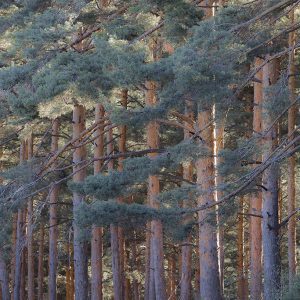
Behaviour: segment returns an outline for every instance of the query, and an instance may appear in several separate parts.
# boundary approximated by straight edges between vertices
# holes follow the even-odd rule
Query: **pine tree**
[[[15,274],[14,283],[14,289],[13,293],[14,295],[14,299],[20,299],[21,291],[21,278],[23,249],[23,229],[24,223],[23,216],[23,212],[21,208],[18,209],[17,218],[16,240],[15,253],[15,265],[14,276]],[[22,163],[25,159],[25,155],[27,150],[25,141],[21,141],[20,154],[20,163]]]
[[[33,299],[35,298],[34,291],[35,287],[34,286],[34,259],[33,242],[34,244],[33,235],[33,201],[32,199],[28,201],[27,210],[27,253],[28,257],[27,257],[28,279],[28,298]],[[32,133],[31,133],[27,141],[27,159],[30,160],[33,158],[33,140]]]
[[[262,214],[263,218],[262,227],[262,235],[264,254],[264,299],[273,299],[278,297],[280,286],[280,259],[278,211],[278,188],[279,170],[278,165],[275,161],[268,169],[264,171],[262,179]],[[263,84],[262,123],[263,141],[265,149],[263,151],[263,161],[269,160],[278,143],[277,130],[277,126],[273,126],[272,121],[272,116],[270,112],[270,102],[274,96],[268,88],[272,85],[274,85],[278,79],[278,72],[279,65],[278,61],[275,59],[266,64],[263,68]]]
[[[296,274],[297,246],[297,185],[299,146],[298,82],[296,69],[299,59],[297,33],[299,27],[298,0],[268,1],[200,1],[184,0],[72,1],[6,0],[0,2],[0,135],[1,157],[0,212],[0,272],[2,299],[19,299],[47,297],[51,299],[100,299],[113,297],[117,299],[174,299],[181,298],[226,299],[247,298],[247,278],[250,274],[250,299],[271,299],[280,294],[284,298],[297,296]],[[24,140],[21,163],[16,150]],[[34,156],[31,150],[30,133],[34,133]],[[289,289],[284,278],[289,272]]]
[[[261,220],[260,216],[261,212],[262,204],[261,192],[257,191],[256,193],[252,195],[250,202],[250,213],[254,215],[250,217],[250,236],[251,234],[250,243],[250,268],[251,272],[250,283],[250,299],[260,299],[262,291],[262,253]],[[263,92],[262,87],[262,69],[256,75],[258,82],[254,83],[253,115],[253,136],[258,137],[261,132],[261,126],[262,120],[261,109]],[[255,61],[255,68],[259,68],[263,61],[262,59],[256,58]],[[260,154],[254,158],[260,161],[261,159]]]
[[[40,226],[39,234],[40,234],[39,240],[38,259],[38,298],[39,300],[43,299],[44,295],[43,281],[44,281],[44,237],[45,230],[43,221],[41,221]]]
[[[294,103],[296,99],[295,90],[296,85],[295,76],[296,69],[295,62],[295,52],[296,51],[292,50],[289,55],[289,86],[291,105],[292,105],[288,113],[288,130],[289,140],[292,141],[295,135],[294,133],[296,120],[296,111],[297,105],[292,103]],[[296,273],[296,253],[295,255],[296,247],[296,221],[293,215],[289,221],[288,228],[288,245],[289,275],[289,281],[290,285],[292,284]],[[296,164],[295,160],[295,156],[290,156],[288,163],[288,214],[290,215],[294,214],[295,209],[296,205],[296,195],[295,178],[296,174],[295,169]],[[291,32],[289,35],[289,47],[295,47],[296,38],[295,36],[295,32]],[[294,25],[294,10],[292,10],[289,15],[292,25]]]
[[[81,231],[77,224],[74,221],[73,225],[74,235],[74,262],[75,284],[75,299],[84,299],[88,297],[88,273],[87,264],[87,245],[85,241],[82,241],[82,236]],[[85,147],[81,145],[81,140],[78,140],[75,144],[75,150],[73,154],[73,163],[74,161],[73,174],[74,172],[73,178],[74,182],[81,182],[84,180],[86,171],[83,164],[86,156],[86,152]],[[73,113],[73,138],[79,138],[81,133],[85,130],[85,110],[84,106],[80,105],[75,105]],[[84,202],[84,196],[74,191],[73,196],[73,207],[74,213],[80,205],[83,200]]]
[[[92,231],[91,252],[91,273],[92,278],[91,289],[91,295],[93,300],[102,299],[102,263],[103,243],[102,238],[103,232],[103,228],[94,226]],[[104,108],[102,104],[97,104],[95,108],[95,122],[100,124],[99,129],[96,130],[95,135],[95,141],[94,160],[95,158],[94,167],[94,174],[98,174],[101,170],[103,163],[100,158],[104,156],[104,120]]]
[[[57,243],[58,239],[57,216],[57,204],[58,200],[59,186],[54,183],[50,188],[49,202],[50,206],[49,213],[49,227],[50,225],[49,232],[49,273],[48,280],[49,296],[49,300],[56,300],[57,290],[57,274],[58,258]],[[59,123],[59,119],[54,119],[52,124],[51,139],[51,152],[53,156],[58,150],[59,129],[60,125]],[[55,163],[53,167],[55,167]]]

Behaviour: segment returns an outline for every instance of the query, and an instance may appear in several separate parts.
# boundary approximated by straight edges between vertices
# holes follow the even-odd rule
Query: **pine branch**
[[[295,3],[297,3],[300,1],[298,0],[285,0],[278,3],[251,19],[246,22],[243,23],[236,26],[232,29],[229,31],[234,32],[242,28],[250,25],[253,23],[254,23],[268,15],[276,10],[281,9],[283,9]]]
[[[254,169],[252,173],[253,173],[244,183],[240,185],[240,187],[235,190],[222,198],[219,200],[207,205],[204,205],[192,210],[194,212],[211,208],[217,205],[219,205],[234,197],[244,190],[246,188],[260,175],[272,164],[280,161],[291,156],[296,152],[300,150],[300,145],[296,147],[289,151],[286,150],[288,150],[292,147],[298,142],[300,141],[300,136],[296,137],[285,146],[276,156],[271,159],[268,159],[273,155],[271,154],[269,158],[258,167]],[[278,148],[277,148],[273,153],[277,152]],[[188,211],[189,214],[192,211]]]
[[[143,40],[143,39],[159,29],[164,26],[165,21],[164,20],[160,22],[156,25],[156,26],[148,30],[128,44],[128,46],[132,46],[133,45],[139,41]]]
[[[93,132],[99,128],[97,127],[103,126],[102,122],[108,119],[109,118],[105,117],[104,118],[96,122],[91,126],[87,129],[82,132],[78,138],[75,138],[66,143],[63,147],[52,156],[49,160],[41,169],[37,175],[39,176],[40,175],[54,163],[60,155],[79,140],[80,140],[85,136],[90,133]]]
[[[283,30],[273,37],[261,43],[253,48],[252,48],[247,52],[248,54],[252,52],[269,43],[281,36],[281,35],[290,33],[294,31],[295,31],[300,28],[300,22],[297,23]]]
[[[280,228],[286,225],[292,217],[300,211],[300,208],[297,208],[296,210],[291,213],[291,214],[282,220],[282,222],[277,226]]]

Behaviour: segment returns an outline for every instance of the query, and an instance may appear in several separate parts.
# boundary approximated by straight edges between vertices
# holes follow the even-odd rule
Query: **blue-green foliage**
[[[38,61],[30,61],[32,62],[22,65],[13,66],[2,68],[1,67],[0,74],[0,88],[4,90],[9,90],[15,86],[27,81],[28,79],[32,77],[36,70],[38,65]]]
[[[19,49],[19,45],[22,44],[22,49],[24,57],[28,59],[34,59],[38,57],[43,51],[47,51],[55,49],[59,47],[58,41],[63,40],[67,41],[64,37],[69,36],[71,28],[65,24],[69,19],[68,13],[61,9],[49,8],[40,14],[36,14],[33,20],[31,19],[29,24],[23,29],[18,31],[14,34],[15,48]]]
[[[249,2],[230,1],[226,8],[218,8],[214,17],[203,21],[203,11],[193,1],[177,0],[112,1],[107,8],[99,9],[94,1],[52,0],[27,0],[23,1],[0,1],[0,31],[8,42],[0,53],[0,76],[1,102],[4,117],[13,116],[15,123],[20,122],[17,116],[37,122],[39,104],[65,100],[71,103],[79,98],[103,103],[111,121],[118,125],[128,125],[127,144],[135,150],[146,149],[145,127],[151,120],[169,118],[176,122],[185,122],[171,114],[175,111],[184,114],[186,100],[192,101],[195,115],[204,108],[215,106],[215,123],[225,122],[225,149],[218,154],[222,161],[217,170],[224,180],[216,189],[225,196],[249,180],[253,167],[261,163],[256,161],[262,151],[256,138],[252,138],[252,120],[253,84],[248,76],[254,58],[285,49],[288,35],[265,43],[285,27],[288,21],[271,23],[271,29],[264,24],[279,17],[281,9],[257,22],[246,24],[264,9],[278,3],[274,1]],[[180,206],[195,208],[198,196],[208,192],[197,187],[195,175],[189,182],[183,180],[179,170],[183,164],[214,155],[196,133],[190,140],[180,142],[183,138],[183,128],[171,129],[165,125],[160,125],[161,147],[165,149],[154,157],[138,157],[125,159],[123,170],[91,175],[82,183],[69,183],[70,190],[86,194],[88,201],[93,198],[93,203],[83,203],[74,216],[76,222],[84,228],[92,225],[107,226],[114,223],[127,228],[143,227],[149,220],[161,220],[178,240],[191,232],[195,223],[194,212]],[[12,185],[0,188],[0,248],[11,232],[6,221],[17,208],[24,207],[29,196],[39,188],[44,187],[58,175],[48,176],[34,183],[38,162],[23,163],[2,175]],[[287,88],[288,72],[283,72],[278,83],[267,90],[271,100],[267,108],[275,119],[288,104],[289,96]],[[147,181],[150,175],[159,176],[161,192],[155,198],[160,204],[160,210],[146,206]],[[238,210],[237,199],[230,199],[226,204],[218,207],[220,224],[232,224]],[[157,103],[153,108],[145,105],[146,81],[157,82]],[[154,40],[161,44],[170,43],[175,51],[169,54],[162,44],[157,60],[152,62],[149,46]],[[78,36],[81,27],[85,30],[96,30],[84,42],[85,50],[80,50],[80,45],[70,45]],[[127,89],[130,102],[127,109],[120,106],[116,94],[122,89]],[[126,201],[126,196],[132,196],[132,204],[121,204],[116,201],[120,196]],[[257,191],[257,186],[254,180],[243,193]],[[159,24],[160,28],[147,35],[140,42],[139,37]],[[71,174],[71,169],[62,167],[61,177]],[[70,121],[71,117],[69,110],[60,112]],[[63,163],[71,164],[71,159],[67,155],[63,157]],[[228,256],[231,261],[235,260],[235,252],[231,251]],[[235,239],[230,231],[225,240]],[[282,67],[287,68],[287,60],[281,60]],[[63,186],[63,196],[70,192]],[[216,222],[211,218],[207,217],[207,222]],[[88,152],[91,156],[92,147],[88,147]],[[70,130],[69,124],[63,130]],[[92,120],[88,112],[88,122]],[[68,217],[70,209],[65,209]],[[66,93],[70,99],[64,99]],[[118,13],[123,6],[123,13]],[[187,223],[185,216],[190,217]]]
[[[105,200],[127,195],[131,193],[132,186],[145,182],[150,175],[163,175],[164,172],[176,171],[182,162],[195,160],[198,158],[207,154],[205,147],[201,147],[192,141],[190,142],[183,142],[170,149],[153,159],[148,157],[132,158],[126,159],[124,162],[124,169],[122,172],[116,171],[111,171],[108,175],[100,174],[88,176],[84,183],[70,183],[70,188],[79,192],[94,196],[99,199]]]
[[[152,208],[145,205],[137,204],[121,204],[113,201],[101,202],[97,201],[91,204],[82,203],[75,212],[76,223],[83,228],[91,228],[92,225],[105,226],[112,224],[128,228],[126,229],[141,227],[145,226],[148,221],[155,220],[159,220],[163,222],[165,230],[179,240],[184,238],[190,233],[192,224],[188,222],[185,226],[181,226],[182,218],[188,214],[185,210],[175,209],[166,209],[162,208],[158,209]]]

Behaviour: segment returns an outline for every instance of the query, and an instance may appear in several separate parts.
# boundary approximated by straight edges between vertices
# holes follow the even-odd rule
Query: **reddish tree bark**
[[[118,228],[118,238],[119,246],[120,268],[120,275],[122,282],[122,293],[125,300],[129,299],[129,288],[128,281],[126,278],[125,270],[126,260],[126,248],[124,236],[123,232],[123,228],[119,227]],[[119,153],[123,153],[126,152],[126,137],[127,127],[124,125],[120,126],[119,127]],[[121,106],[126,109],[127,109],[128,93],[129,92],[125,89],[124,88],[121,92]],[[124,158],[120,157],[118,160],[118,171],[122,171],[123,169],[123,162]],[[124,199],[120,198],[117,200],[121,203],[122,203]]]
[[[14,292],[13,294],[14,288],[15,275],[16,261],[16,243],[17,227],[17,223],[18,213],[14,213],[13,215],[13,219],[12,238],[12,250],[11,261],[10,276],[12,293],[11,294],[11,300],[14,300]]]
[[[217,242],[217,223],[215,207],[209,209],[198,211],[199,233],[199,246],[200,268],[200,295],[201,299],[206,300],[214,299],[217,300],[222,298],[221,293],[218,261]],[[214,152],[214,143],[213,126],[207,126],[213,119],[212,107],[206,106],[208,107],[199,107],[198,120],[198,127],[201,132],[201,137],[205,143],[208,153],[207,157],[199,159],[196,163],[197,177],[197,184],[202,195],[199,196],[198,201],[198,205],[201,206],[211,204],[215,201],[214,196],[215,181],[214,160],[213,156]],[[204,8],[205,18],[209,18],[213,16],[213,11],[212,7],[213,1],[205,1],[206,8]],[[206,222],[208,217],[211,222]]]
[[[91,271],[92,275],[91,282],[91,294],[92,300],[101,300],[103,296],[102,293],[102,255],[103,249],[102,240],[103,228],[99,227],[93,226],[92,232],[91,251]],[[101,125],[96,131],[95,134],[96,138],[94,144],[95,145],[94,152],[94,158],[99,158],[104,156],[104,125],[102,122]],[[102,104],[97,104],[95,110],[95,122],[99,122],[100,120],[104,118],[104,108]],[[103,163],[100,159],[94,162],[94,174],[98,174],[101,170]]]
[[[22,209],[18,208],[17,219],[16,238],[15,257],[14,286],[13,295],[13,299],[16,300],[20,299],[21,285],[21,274],[22,276],[21,270],[22,266],[23,244],[24,240],[23,231],[23,225],[24,227],[23,218],[23,213]],[[22,163],[25,159],[26,155],[26,145],[25,141],[21,141],[20,154],[20,161],[21,165]]]
[[[57,244],[58,235],[57,218],[57,207],[59,188],[58,184],[53,184],[50,189],[50,215],[49,226],[50,224],[49,233],[49,267],[48,286],[48,290],[49,300],[57,300],[57,283],[56,285],[57,277],[57,267],[58,263]],[[52,155],[58,151],[58,145],[59,137],[58,139],[60,123],[58,119],[54,119],[52,125],[51,148]],[[55,168],[55,162],[52,167]]]
[[[191,298],[191,281],[192,273],[191,268],[192,252],[192,248],[191,244],[192,240],[191,236],[189,236],[183,241],[183,245],[181,249],[181,269],[180,292],[180,299],[187,300]],[[190,162],[183,166],[183,178],[187,180],[192,181],[193,173],[193,166],[191,162]],[[185,115],[190,119],[194,120],[193,106],[191,101],[186,101]],[[191,135],[188,129],[184,129],[184,139],[189,139]],[[188,199],[183,199],[183,207],[187,208],[191,206]],[[186,223],[192,221],[190,216],[183,221]],[[188,127],[189,125],[186,121],[184,126]]]
[[[74,261],[75,283],[75,298],[76,300],[88,298],[88,268],[87,262],[88,258],[87,251],[87,243],[81,240],[82,238],[80,230],[75,222],[73,223],[74,237]],[[84,146],[79,146],[81,141],[79,139],[75,144],[75,150],[73,154],[73,164],[74,162],[73,173],[74,171],[73,180],[75,182],[83,182],[86,176],[86,172],[85,168],[82,168],[83,161],[86,159],[86,151]],[[85,128],[85,108],[81,105],[75,105],[73,112],[73,138],[78,138],[82,132]],[[75,216],[76,211],[80,205],[84,200],[84,196],[76,192],[73,192],[73,212]]]
[[[43,300],[43,296],[44,290],[43,291],[44,272],[43,266],[44,260],[44,232],[45,230],[43,220],[40,225],[40,237],[39,242],[38,261],[38,300]]]
[[[250,299],[255,300],[261,299],[262,289],[262,239],[261,218],[253,216],[250,216],[250,275],[251,273],[250,282]],[[262,69],[255,75],[259,82],[254,82],[254,92],[253,115],[253,135],[257,137],[261,133],[261,129],[262,115],[261,117],[263,91],[262,86]],[[260,191],[256,193],[251,195],[250,206],[250,213],[254,215],[260,215],[262,206],[262,195]],[[262,59],[256,58],[254,67],[258,68],[263,61]],[[257,155],[256,159],[261,161],[261,157]]]
[[[111,223],[110,228],[111,240],[112,262],[113,283],[114,299],[117,300],[123,300],[123,284],[122,280],[120,266],[121,268],[120,255],[120,250],[118,234],[118,226]],[[113,154],[114,150],[113,141],[113,130],[110,128],[108,132],[107,141],[108,145],[107,149],[107,153],[108,155]],[[108,170],[111,171],[114,169],[114,163],[111,159],[108,163]]]
[[[248,292],[247,279],[245,275],[246,266],[245,263],[245,259],[246,255],[245,250],[245,241],[244,236],[245,238],[244,226],[245,228],[244,219],[244,201],[243,196],[240,200],[239,206],[239,210],[240,214],[238,215],[237,232],[237,299],[240,300],[244,300],[248,299]]]
[[[27,207],[27,261],[28,275],[27,273],[28,287],[27,291],[28,293],[28,298],[34,300],[35,296],[34,289],[34,257],[33,242],[34,244],[33,235],[33,199],[29,199]],[[27,141],[28,145],[27,147],[28,155],[28,160],[31,160],[33,156],[33,140],[32,133],[31,133]]]
[[[222,164],[222,158],[219,153],[224,149],[224,123],[223,125],[224,120],[216,120],[216,126],[215,130],[216,138],[215,146],[216,158],[215,162],[216,166],[216,185],[217,189],[216,196],[218,202],[223,196],[223,192],[221,186],[224,182],[223,178],[218,171],[218,167]],[[218,237],[217,235],[218,243],[218,258],[219,262],[220,282],[220,287],[221,293],[223,296],[224,284],[224,230],[221,224],[221,217],[219,209],[217,213],[218,231]]]
[[[164,266],[163,243],[163,230],[161,221],[157,220],[151,221],[150,256],[150,278],[152,267],[153,269],[153,273],[155,292],[155,297],[158,299],[166,299],[166,288],[164,276]],[[158,176],[149,176],[148,183],[148,196],[149,206],[155,208],[159,208],[159,203],[156,198],[160,191],[159,180]],[[159,125],[155,120],[150,122],[147,126],[147,143],[149,148],[156,149],[159,147]],[[146,85],[147,90],[145,99],[146,105],[150,107],[155,106],[157,101],[156,94],[156,84],[147,80]],[[152,153],[148,157],[154,157],[158,154]]]
[[[204,300],[215,299],[221,299],[219,272],[217,246],[217,224],[215,207],[208,209],[198,211],[199,233],[199,245],[200,267],[200,295]],[[212,112],[211,108],[207,108],[199,112],[198,117],[198,125],[201,132],[201,138],[205,141],[205,145],[209,154],[204,158],[199,159],[196,163],[197,177],[197,183],[201,192],[201,194],[198,199],[198,205],[201,206],[214,203],[214,194],[213,190],[215,185],[214,178],[214,162],[213,153],[214,145],[213,128],[212,126],[206,127],[212,121]],[[209,223],[207,220],[209,218]]]

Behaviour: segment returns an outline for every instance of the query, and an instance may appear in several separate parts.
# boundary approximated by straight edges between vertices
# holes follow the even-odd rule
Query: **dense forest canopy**
[[[299,121],[299,56],[300,0],[234,0],[230,1],[158,0],[1,0],[0,5],[0,179],[0,299],[130,300],[202,299],[207,300],[232,299],[299,299],[300,279],[298,275],[299,247],[299,152],[300,148]]]

